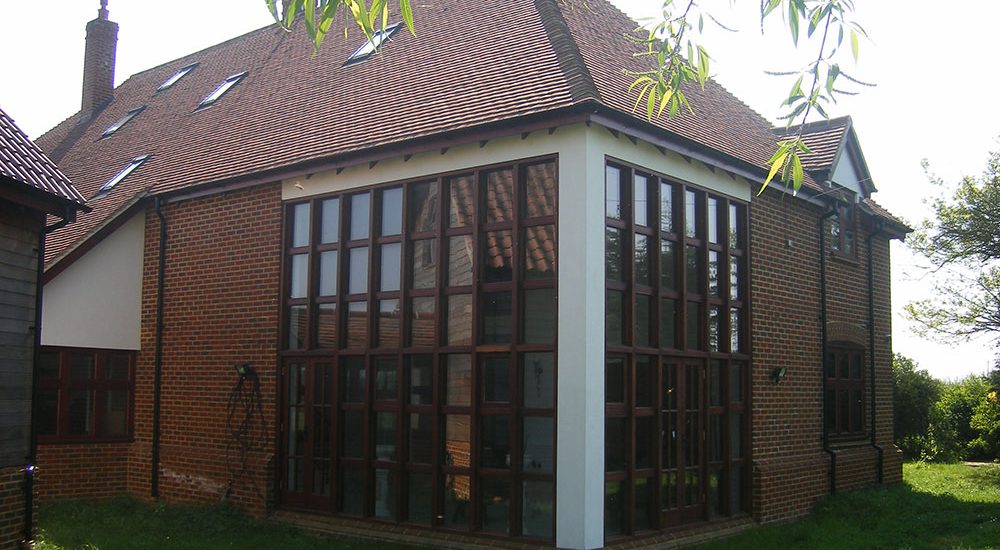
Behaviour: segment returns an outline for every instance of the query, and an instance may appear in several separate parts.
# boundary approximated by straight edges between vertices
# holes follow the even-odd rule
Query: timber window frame
[[[831,253],[838,257],[850,260],[856,260],[858,244],[857,239],[857,206],[854,193],[850,193],[846,202],[838,202],[836,209],[837,213],[830,225]]]
[[[826,379],[826,394],[824,400],[824,419],[828,436],[834,440],[848,440],[864,438],[867,434],[865,412],[865,349],[855,344],[838,342],[828,345],[824,375]]]

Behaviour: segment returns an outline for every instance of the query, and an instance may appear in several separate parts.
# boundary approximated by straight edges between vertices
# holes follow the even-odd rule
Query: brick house
[[[849,117],[805,127],[812,150],[805,187],[795,196],[776,186],[756,196],[779,131],[714,82],[689,92],[696,111],[666,122],[634,115],[623,66],[642,68],[625,36],[636,25],[603,0],[578,5],[551,0],[464,3],[442,0],[421,9],[417,36],[391,26],[377,36],[383,47],[375,54],[356,33],[327,41],[317,57],[302,34],[264,28],[132,76],[124,84],[86,91],[84,108],[38,140],[94,205],[79,223],[53,234],[46,258],[42,360],[59,374],[40,381],[39,407],[50,414],[38,429],[41,498],[104,497],[122,492],[177,501],[229,500],[250,511],[318,528],[445,546],[482,543],[590,548],[666,540],[798,517],[828,492],[901,479],[901,457],[892,442],[889,243],[908,229],[871,199],[874,188]],[[109,53],[84,72],[112,66],[117,28],[103,10],[88,26],[88,46]],[[72,379],[76,363],[94,364],[93,377]]]
[[[38,345],[39,307],[42,270],[41,256],[45,242],[45,234],[74,220],[77,212],[86,209],[85,202],[67,178],[17,126],[5,112],[0,109],[0,548],[13,548],[33,538],[34,491],[32,474],[34,459],[31,431],[31,401],[35,354]],[[46,225],[46,215],[51,216],[50,224]]]

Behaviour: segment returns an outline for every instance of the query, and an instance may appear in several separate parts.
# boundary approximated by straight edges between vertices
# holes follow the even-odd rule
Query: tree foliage
[[[909,246],[930,261],[934,278],[933,290],[936,297],[908,304],[906,308],[907,315],[914,321],[922,334],[948,339],[983,334],[1000,339],[1000,153],[993,152],[981,177],[964,177],[952,195],[936,199],[931,204],[933,215],[908,239]],[[932,182],[943,187],[941,179],[931,176]]]
[[[895,440],[906,456],[912,458],[919,458],[929,453],[928,433],[932,411],[941,394],[942,383],[934,378],[925,370],[918,370],[915,361],[897,352],[893,358],[892,367]]]

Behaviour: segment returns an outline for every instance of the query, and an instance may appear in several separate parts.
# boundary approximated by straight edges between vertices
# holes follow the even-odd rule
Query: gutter
[[[867,236],[867,268],[868,304],[869,352],[869,375],[871,387],[870,408],[870,444],[877,452],[878,459],[877,470],[877,483],[883,483],[884,469],[884,449],[876,443],[876,421],[875,348],[874,299],[873,246],[873,239],[884,232],[885,226],[884,222],[879,219],[875,231]]]
[[[829,447],[829,433],[826,420],[827,378],[825,371],[828,352],[827,333],[827,302],[826,279],[826,254],[825,221],[837,213],[837,209],[834,207],[821,216],[818,221],[818,227],[820,262],[820,312],[821,334],[821,357],[820,366],[821,370],[823,411],[822,434],[823,449],[831,458],[829,474],[830,494],[834,494],[836,490],[836,453]]]
[[[159,219],[159,238],[156,313],[154,375],[154,388],[153,404],[150,494],[154,498],[159,498],[160,429],[162,384],[162,367],[164,323],[163,319],[165,267],[167,238],[167,221],[162,212],[160,197],[156,197],[154,201],[155,212]]]

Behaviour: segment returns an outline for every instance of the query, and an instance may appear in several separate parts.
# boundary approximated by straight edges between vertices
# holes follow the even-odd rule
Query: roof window
[[[165,90],[171,87],[175,84],[182,78],[194,69],[199,63],[193,63],[182,68],[164,82],[157,88],[157,92]]]
[[[212,104],[222,97],[230,89],[242,80],[246,76],[247,72],[244,72],[233,75],[227,78],[210,94],[201,101],[198,108],[203,108]]]
[[[102,134],[99,139],[107,138],[116,132],[146,108],[144,105],[140,107],[136,108],[129,111],[123,116],[105,130]]]
[[[367,41],[363,44],[346,60],[345,65],[356,63],[364,60],[371,56],[381,45],[392,37],[401,27],[401,23],[396,23],[377,31],[372,35],[371,40]]]
[[[113,188],[151,157],[148,154],[135,157],[120,172],[107,182],[99,189],[97,194],[92,199],[98,199],[108,194],[112,188]]]

